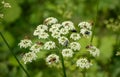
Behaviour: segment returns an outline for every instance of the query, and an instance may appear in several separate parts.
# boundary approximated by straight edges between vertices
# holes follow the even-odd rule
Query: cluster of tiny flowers
[[[49,64],[59,63],[59,56],[58,56],[55,54],[51,54],[46,58],[46,62]]]
[[[21,48],[26,48],[31,46],[32,45],[32,41],[28,39],[25,39],[21,40],[22,41],[18,44],[20,47]]]
[[[93,57],[99,56],[100,52],[100,50],[94,46],[93,45],[89,45],[88,47],[87,45],[87,49]]]
[[[38,36],[38,40],[41,41],[39,40],[43,41],[39,43],[35,43],[35,44],[30,41],[32,40],[27,39],[21,40],[21,42],[19,44],[20,48],[29,48],[30,46],[30,51],[32,51],[27,53],[23,56],[23,60],[26,65],[27,62],[31,62],[31,61],[36,59],[37,56],[36,55],[37,52],[41,51],[41,49],[44,49],[46,51],[51,51],[49,50],[56,51],[56,53],[58,53],[58,51],[61,55],[62,53],[63,58],[70,58],[74,57],[75,51],[79,51],[78,52],[81,50],[81,46],[79,42],[78,41],[83,37],[81,36],[86,37],[90,37],[92,34],[92,30],[91,32],[92,27],[90,23],[86,22],[81,22],[77,25],[81,28],[80,29],[78,32],[76,29],[73,23],[74,22],[69,21],[65,21],[60,24],[57,19],[53,17],[48,17],[50,18],[45,19],[43,23],[44,24],[38,25],[33,34],[34,36]],[[54,54],[53,51],[51,54],[47,56],[46,61],[47,64],[50,65],[55,64],[60,62],[59,58],[59,54]],[[85,58],[81,58],[77,60],[76,63],[77,66],[84,69],[85,68],[89,69],[88,68],[93,64],[91,63]],[[94,46],[90,45],[87,49],[93,57],[99,56],[100,51],[99,50],[99,49]],[[34,53],[33,55],[29,55],[32,53]],[[60,50],[57,50],[58,49]]]
[[[85,69],[83,68],[87,69],[93,64],[91,63],[85,58],[81,58],[79,59],[78,59],[76,63],[78,67],[79,67],[83,69]]]
[[[0,5],[2,4],[2,7],[5,7],[0,9],[8,8],[11,8],[11,5],[8,3],[4,1],[2,1]],[[2,13],[0,13],[0,17],[1,19],[4,18],[4,14]]]
[[[88,39],[92,34],[92,30],[91,32],[92,27],[91,23],[85,22],[80,22],[78,26],[81,28],[80,33],[83,37],[87,37]]]
[[[8,3],[4,1],[1,2],[5,8],[11,8],[11,5]]]
[[[73,52],[72,49],[63,49],[62,51],[62,55],[65,57],[72,57],[73,56]]]
[[[25,65],[27,62],[33,62],[31,61],[36,60],[37,55],[33,52],[29,52],[25,54],[24,54],[22,58],[22,59],[24,62]]]

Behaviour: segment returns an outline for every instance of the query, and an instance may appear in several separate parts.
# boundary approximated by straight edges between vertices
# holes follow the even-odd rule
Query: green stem
[[[64,62],[63,56],[64,55],[60,54],[61,56],[61,60],[62,66],[64,77],[68,77],[66,75],[66,72]]]
[[[95,30],[95,26],[97,22],[98,14],[98,10],[99,0],[97,0],[97,2],[96,13],[95,20],[93,21],[95,21],[92,31],[93,33],[91,37],[90,43],[92,44],[93,38],[94,38]]]
[[[85,68],[82,72],[83,76],[84,77],[86,77],[86,70]]]
[[[18,63],[25,73],[26,73],[27,77],[31,77],[30,76],[27,71],[20,62],[17,57],[12,50],[5,38],[2,33],[1,31],[0,34],[3,40],[12,54]]]

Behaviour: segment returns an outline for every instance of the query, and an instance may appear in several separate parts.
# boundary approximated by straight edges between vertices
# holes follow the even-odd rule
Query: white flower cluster
[[[92,30],[91,32],[92,27],[90,23],[86,22],[80,22],[78,26],[80,27],[80,31],[77,31],[74,25],[71,21],[65,21],[60,24],[57,19],[53,17],[48,17],[50,18],[45,19],[43,24],[39,25],[38,25],[33,34],[34,36],[38,36],[38,40],[43,42],[42,43],[42,45],[40,41],[40,43],[35,43],[35,44],[30,41],[32,40],[27,39],[21,40],[21,42],[19,44],[20,48],[25,48],[30,47],[30,51],[33,51],[27,53],[23,56],[23,60],[26,65],[27,62],[31,62],[31,61],[36,59],[36,53],[41,51],[42,49],[48,51],[52,50],[53,52],[55,49],[56,53],[57,53],[58,49],[60,49],[59,53],[62,54],[63,58],[68,57],[66,58],[71,58],[73,57],[75,53],[73,52],[77,51],[79,52],[81,48],[81,46],[79,42],[78,42],[82,37],[83,36],[84,37],[88,37],[92,35]],[[81,58],[76,61],[77,66],[81,68],[85,68],[87,69],[93,64],[91,63],[85,58]],[[51,65],[54,64],[59,63],[59,58],[58,54],[54,54],[53,53],[49,55],[46,59],[47,64]],[[99,49],[94,46],[89,46],[89,48],[87,48],[87,52],[88,50],[93,57],[99,56],[100,51],[99,50]],[[80,35],[82,34],[82,36]]]
[[[18,44],[20,47],[21,48],[26,48],[31,46],[32,45],[32,41],[28,39],[23,39],[25,40],[20,40],[22,41]]]
[[[11,8],[11,5],[8,3],[4,1],[1,2],[5,8]]]
[[[45,25],[41,25],[37,26],[37,27],[33,34],[34,36],[38,36],[39,39],[42,39],[40,38],[44,39],[48,38],[49,35],[48,34],[46,31],[48,30],[48,27]]]
[[[59,61],[59,56],[58,56],[55,54],[50,54],[46,59],[46,61],[48,64],[52,64],[60,62]]]
[[[92,34],[92,30],[91,32],[92,26],[90,23],[86,22],[81,22],[77,25],[81,28],[80,33],[83,37],[87,37],[88,39]]]
[[[93,57],[99,56],[100,52],[100,50],[94,46],[93,45],[89,45],[87,48],[87,49]]]
[[[25,54],[24,54],[22,58],[22,59],[24,62],[25,65],[27,62],[33,62],[31,61],[36,60],[37,56],[34,52],[29,52]]]
[[[79,59],[78,59],[76,63],[78,67],[79,67],[83,69],[85,69],[83,68],[87,69],[93,64],[91,63],[85,58],[81,58]]]

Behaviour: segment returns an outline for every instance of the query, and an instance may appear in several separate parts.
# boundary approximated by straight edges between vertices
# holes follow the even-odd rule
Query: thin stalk
[[[18,63],[25,73],[26,73],[27,77],[30,77],[29,73],[27,71],[20,62],[17,57],[12,50],[5,38],[2,33],[1,31],[0,34],[0,35],[5,43],[12,54]]]
[[[95,22],[93,26],[92,32],[93,32],[92,36],[91,37],[90,43],[92,44],[95,32],[95,26],[97,22],[98,14],[98,12],[99,0],[97,0],[97,1],[96,14],[94,22],[95,20]]]
[[[63,55],[61,54],[60,53],[61,57],[61,60],[62,66],[64,77],[68,77],[66,75],[66,71],[64,63]]]
[[[56,46],[58,50],[58,51],[55,52],[60,56],[61,63],[62,65],[63,77],[67,77],[66,72],[64,61],[62,53],[58,52],[62,50],[57,46]],[[49,37],[48,40],[50,40]]]

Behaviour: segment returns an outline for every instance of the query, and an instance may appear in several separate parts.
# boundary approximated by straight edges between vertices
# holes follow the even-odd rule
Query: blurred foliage
[[[97,0],[5,0],[5,1],[10,3],[12,7],[12,8],[2,10],[2,12],[0,10],[0,13],[5,13],[4,14],[4,18],[0,23],[0,30],[3,34],[7,40],[13,51],[18,57],[20,60],[20,52],[24,51],[25,50],[20,50],[17,44],[18,44],[21,39],[26,35],[30,36],[32,39],[32,33],[36,26],[43,22],[44,19],[51,16],[56,17],[61,22],[65,20],[70,20],[74,22],[76,26],[81,21],[92,21],[94,22],[96,14],[96,5]],[[115,56],[116,52],[120,49],[120,31],[119,29],[117,33],[112,30],[108,29],[104,23],[106,19],[107,21],[109,18],[116,19],[120,13],[120,0],[99,0],[98,17],[95,32],[95,37],[93,43],[99,47],[101,51],[101,55],[95,60],[93,60],[94,64],[87,72],[87,76],[85,77],[119,77],[120,75],[120,56]],[[21,69],[11,53],[9,51],[7,47],[1,37],[0,38],[0,77],[26,77],[26,76],[23,70]],[[61,77],[62,75],[62,71],[58,69],[54,68],[51,68],[47,66],[44,60],[47,53],[45,52],[41,52],[37,55],[40,57],[37,61],[33,62],[32,63],[25,66],[28,70],[31,76],[32,77]],[[79,69],[72,66],[71,64],[67,63],[66,65],[67,69],[67,73],[68,77],[79,77],[82,75],[81,74]],[[86,39],[81,39],[80,42],[82,46],[86,46],[86,43],[81,41]],[[112,26],[116,26],[113,20],[112,25]],[[84,50],[82,50],[83,52],[84,54]],[[0,0],[1,3],[2,0]],[[85,41],[88,42],[90,41]]]

